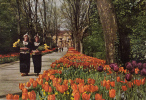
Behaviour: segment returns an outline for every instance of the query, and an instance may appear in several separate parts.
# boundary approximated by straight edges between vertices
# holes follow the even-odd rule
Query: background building
[[[73,45],[72,39],[71,36],[71,32],[67,31],[60,31],[57,35],[57,46],[62,47],[72,47]],[[54,34],[53,39],[53,41],[56,42],[56,37]]]

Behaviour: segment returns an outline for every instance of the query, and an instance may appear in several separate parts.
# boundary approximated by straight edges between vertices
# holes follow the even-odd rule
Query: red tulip
[[[131,63],[128,63],[126,67],[128,70],[132,70],[132,68],[133,68]]]
[[[131,62],[133,67],[136,68],[137,66],[137,62],[135,61],[133,61]]]
[[[143,63],[143,68],[145,68],[146,70],[146,63]]]
[[[138,63],[137,65],[139,70],[142,70],[143,68],[142,63]]]
[[[135,68],[133,66],[132,70],[128,71],[132,74],[135,73]]]
[[[111,69],[114,69],[115,64],[113,63],[109,65]]]
[[[130,73],[128,74],[126,74],[125,77],[127,81],[129,81],[133,78],[132,77]]]
[[[115,72],[118,72],[119,71],[119,67],[117,66],[115,66],[114,69]]]
[[[104,71],[103,70],[103,68],[104,67],[100,66],[96,69],[100,72]]]
[[[144,67],[141,71],[141,75],[146,76],[146,69]]]

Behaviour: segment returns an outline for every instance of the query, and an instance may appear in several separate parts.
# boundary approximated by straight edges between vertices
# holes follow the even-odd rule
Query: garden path
[[[5,100],[8,93],[13,94],[18,94],[22,91],[19,88],[19,83],[24,83],[28,82],[30,78],[32,78],[36,79],[38,77],[32,72],[34,72],[33,61],[32,63],[32,59],[31,57],[30,70],[29,76],[22,76],[20,75],[19,66],[19,61],[14,62],[5,64],[0,64],[0,100]],[[65,55],[67,51],[67,48],[64,48],[63,52],[55,52],[47,54],[42,56],[42,68],[41,73],[43,73],[43,71],[49,69],[52,62],[55,62],[53,61],[57,60]]]

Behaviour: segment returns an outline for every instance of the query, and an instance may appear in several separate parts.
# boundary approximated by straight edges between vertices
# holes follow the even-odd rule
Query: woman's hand
[[[26,51],[30,49],[26,47],[22,47],[21,46],[20,50]]]
[[[40,54],[41,52],[40,51],[36,49],[37,50],[33,50],[31,51],[35,54]]]

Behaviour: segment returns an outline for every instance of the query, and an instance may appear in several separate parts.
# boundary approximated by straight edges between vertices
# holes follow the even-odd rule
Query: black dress
[[[23,40],[23,45],[28,48],[30,49],[25,51],[21,50],[20,51],[20,72],[23,73],[29,73],[30,69],[30,55],[31,47],[31,43],[29,42],[24,42]]]
[[[41,64],[42,56],[40,51],[39,53],[35,53],[37,54],[33,53],[32,56],[34,67],[34,73],[40,73],[41,71]],[[37,43],[35,42],[34,41],[32,50],[36,50],[40,45],[41,47],[41,43]]]

